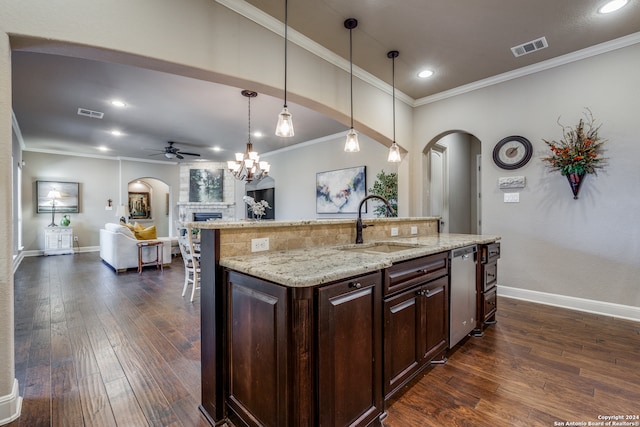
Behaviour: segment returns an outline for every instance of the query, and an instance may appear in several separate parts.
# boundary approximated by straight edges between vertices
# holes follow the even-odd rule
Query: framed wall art
[[[128,195],[129,217],[132,219],[147,219],[151,218],[150,192],[129,192]]]
[[[360,201],[366,196],[366,166],[356,167],[324,172],[320,172],[316,174],[316,212],[321,214],[330,213],[357,213]]]
[[[198,202],[202,203],[223,202],[223,183],[224,169],[189,169],[189,202]]]
[[[37,213],[50,213],[54,210],[59,213],[79,213],[79,183],[75,182],[43,181],[36,181],[36,199]]]

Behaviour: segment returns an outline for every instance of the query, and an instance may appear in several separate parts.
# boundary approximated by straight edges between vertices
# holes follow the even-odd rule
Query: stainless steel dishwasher
[[[473,245],[453,250],[450,253],[450,263],[451,267],[450,278],[450,334],[449,347],[452,348],[458,343],[475,328],[477,312],[476,299],[476,274],[477,246]]]

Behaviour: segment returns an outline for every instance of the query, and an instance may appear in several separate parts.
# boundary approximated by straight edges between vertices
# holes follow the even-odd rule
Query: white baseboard
[[[88,247],[78,247],[74,248],[74,253],[80,253],[99,252],[100,248],[99,246],[92,246]],[[44,251],[42,250],[30,250],[28,251],[22,251],[21,254],[24,258],[25,257],[44,256]]]
[[[497,289],[498,296],[506,297],[570,309],[631,320],[636,321],[640,321],[640,307],[630,306],[606,302],[585,299],[516,288],[499,285]]]
[[[5,425],[19,418],[21,413],[22,397],[19,396],[19,388],[17,379],[14,379],[12,390],[10,395],[0,396],[0,425]]]
[[[21,263],[24,258],[24,254],[21,250],[13,260],[13,274],[15,275],[16,272]]]

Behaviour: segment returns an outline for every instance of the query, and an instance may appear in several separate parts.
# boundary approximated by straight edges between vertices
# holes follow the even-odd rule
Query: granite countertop
[[[214,220],[198,222],[185,222],[182,224],[186,227],[204,229],[227,229],[250,228],[273,227],[285,227],[310,225],[337,224],[354,224],[355,218],[349,219],[318,219],[298,220],[276,221],[270,220],[252,221],[248,220],[242,221],[234,221]],[[440,217],[391,217],[389,218],[384,217],[380,218],[366,218],[366,223],[375,223],[377,222],[386,223],[416,221],[433,220],[438,220]]]
[[[354,244],[260,253],[242,256],[221,258],[219,264],[230,269],[290,287],[306,287],[319,285],[354,276],[372,272],[389,267],[396,262],[442,252],[470,245],[490,243],[501,239],[497,235],[439,234],[435,235],[385,239],[365,243],[361,245]],[[406,249],[388,253],[366,252],[366,250],[385,244],[406,246]]]

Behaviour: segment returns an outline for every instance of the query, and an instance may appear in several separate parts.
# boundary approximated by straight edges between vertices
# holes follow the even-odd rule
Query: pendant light
[[[395,50],[387,52],[387,57],[392,59],[392,87],[393,109],[393,142],[389,150],[388,158],[388,162],[401,162],[400,149],[396,142],[395,133],[395,58],[399,57],[399,52]]]
[[[284,67],[284,104],[283,109],[279,115],[275,133],[276,136],[285,137],[294,137],[294,129],[292,120],[292,116],[289,112],[287,106],[287,56],[288,34],[288,0],[285,0],[285,51],[284,58],[285,62]]]
[[[235,161],[228,161],[227,164],[229,170],[236,179],[248,182],[258,181],[267,176],[270,170],[270,165],[268,162],[259,160],[259,154],[253,150],[251,139],[251,113],[250,100],[258,95],[255,91],[244,90],[240,93],[248,99],[248,141],[246,145],[246,149],[244,153],[235,153]]]
[[[350,85],[351,87],[350,92],[351,114],[351,126],[346,139],[344,150],[346,152],[356,152],[360,151],[358,139],[358,135],[353,126],[353,68],[352,45],[352,30],[357,27],[358,21],[353,18],[348,18],[344,23],[345,28],[349,29],[350,51]]]

